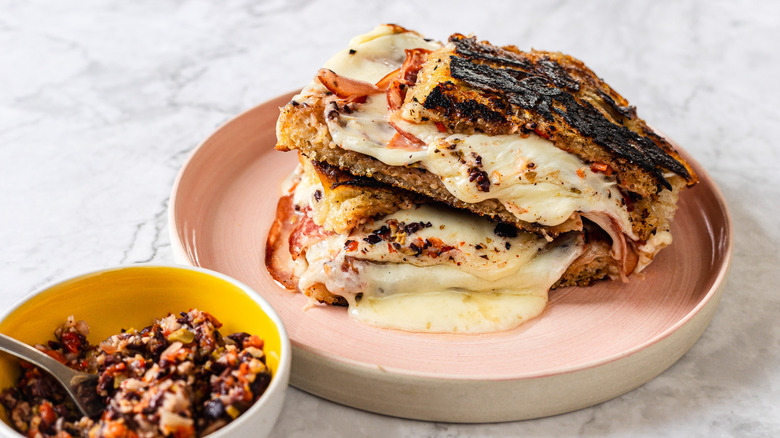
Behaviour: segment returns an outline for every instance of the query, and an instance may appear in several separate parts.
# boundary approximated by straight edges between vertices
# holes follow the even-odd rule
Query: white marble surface
[[[243,110],[306,83],[319,65],[353,36],[383,22],[396,22],[441,40],[453,32],[474,33],[495,43],[564,51],[581,58],[639,108],[640,115],[679,142],[706,168],[725,194],[734,220],[736,245],[732,273],[716,316],[700,341],[673,367],[641,388],[598,406],[551,418],[505,424],[465,425],[420,422],[384,417],[340,406],[291,388],[273,437],[353,437],[668,436],[681,437],[780,436],[780,272],[780,146],[779,76],[780,4],[773,2],[690,1],[680,2],[559,1],[555,2],[439,2],[189,1],[0,1],[0,276],[0,310],[44,284],[94,268],[134,262],[172,262],[166,219],[169,192],[178,170],[194,147],[219,125]]]

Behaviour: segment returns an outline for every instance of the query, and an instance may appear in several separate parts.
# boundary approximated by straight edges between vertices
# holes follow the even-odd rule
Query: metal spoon
[[[4,334],[0,333],[0,350],[4,351],[29,362],[47,372],[61,384],[83,415],[92,418],[99,416],[104,409],[105,405],[96,390],[98,375],[78,371],[66,366],[44,353],[30,346]]]

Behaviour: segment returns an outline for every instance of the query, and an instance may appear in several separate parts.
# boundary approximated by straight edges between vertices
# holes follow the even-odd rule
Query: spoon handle
[[[68,384],[73,374],[66,366],[55,359],[35,348],[4,334],[0,333],[0,349],[17,357],[28,361],[43,368],[63,382]]]

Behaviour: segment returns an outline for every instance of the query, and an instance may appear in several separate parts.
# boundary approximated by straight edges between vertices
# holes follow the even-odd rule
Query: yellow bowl
[[[0,331],[29,344],[44,343],[53,338],[53,331],[71,315],[88,323],[90,328],[89,342],[95,344],[124,328],[140,329],[149,325],[157,318],[195,308],[211,313],[223,324],[220,333],[227,334],[241,331],[258,335],[264,339],[267,362],[273,373],[270,385],[258,401],[245,413],[209,437],[247,436],[260,437],[268,434],[276,421],[282,406],[289,379],[291,353],[290,342],[280,318],[267,302],[247,286],[222,274],[197,267],[134,265],[93,272],[60,282],[32,294],[0,317]],[[20,373],[19,360],[0,352],[0,389],[13,386]],[[9,426],[6,412],[0,406],[0,435],[21,436]]]

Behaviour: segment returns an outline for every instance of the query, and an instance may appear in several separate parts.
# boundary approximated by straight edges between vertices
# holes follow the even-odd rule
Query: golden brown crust
[[[362,177],[357,177],[329,164],[320,162],[313,162],[301,155],[301,163],[305,172],[309,172],[318,179],[323,188],[323,194],[312,203],[312,214],[314,222],[329,231],[333,231],[337,233],[345,233],[373,218],[384,216],[392,213],[400,209],[408,209],[419,203],[428,201],[421,196],[413,192],[399,190],[370,178]]]

